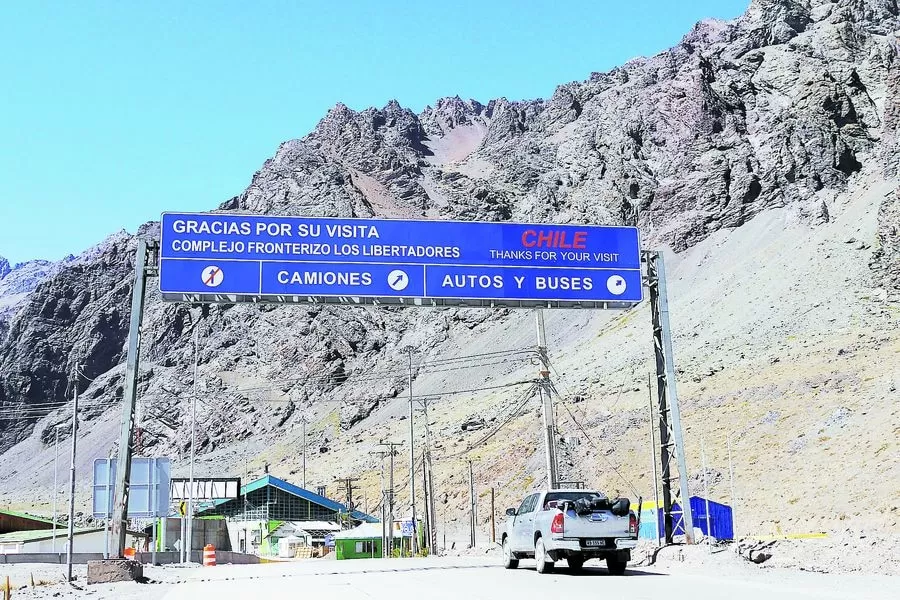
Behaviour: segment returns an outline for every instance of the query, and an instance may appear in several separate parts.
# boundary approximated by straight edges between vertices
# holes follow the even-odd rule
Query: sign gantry
[[[122,556],[125,541],[140,336],[147,277],[157,275],[163,300],[202,303],[273,302],[290,303],[390,304],[404,306],[432,306],[451,305],[500,307],[629,308],[643,301],[643,281],[639,231],[636,227],[443,221],[326,218],[218,213],[163,213],[160,242],[138,239],[120,443],[113,500],[113,555]],[[660,394],[660,430],[672,434],[663,438],[663,480],[670,490],[673,478],[669,469],[672,457],[677,459],[682,497],[686,496],[686,474],[677,403],[661,253],[646,253],[657,364]],[[671,522],[671,496],[665,495],[667,523]],[[689,504],[684,500],[684,523],[690,528]]]

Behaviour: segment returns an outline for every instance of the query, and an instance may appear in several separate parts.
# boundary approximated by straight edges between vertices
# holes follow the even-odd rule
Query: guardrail
[[[11,553],[9,554],[0,554],[0,564],[40,563],[59,564],[66,564],[66,553]],[[103,553],[73,553],[72,558],[73,564],[85,564],[90,560],[100,560],[104,558]]]
[[[44,563],[49,564],[66,564],[66,553],[11,553],[9,554],[0,554],[0,564]],[[220,551],[216,550],[216,563],[221,564],[260,564],[260,556],[228,551]],[[156,552],[155,557],[155,564],[174,564],[179,562],[179,552]],[[84,564],[92,560],[102,560],[104,557],[103,553],[74,553],[72,557],[73,564]],[[150,564],[154,557],[151,552],[140,552],[135,554],[135,559],[144,564]],[[200,563],[202,559],[201,551],[192,551],[191,556],[192,562]]]

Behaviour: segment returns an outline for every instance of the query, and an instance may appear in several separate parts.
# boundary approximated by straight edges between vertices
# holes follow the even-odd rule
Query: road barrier
[[[203,566],[216,566],[216,554],[215,547],[211,544],[207,544],[203,550]]]
[[[36,563],[66,564],[66,553],[18,553],[16,554],[0,554],[0,565],[5,564]],[[73,553],[72,558],[73,564],[86,564],[88,560],[97,560],[105,558],[103,553]]]

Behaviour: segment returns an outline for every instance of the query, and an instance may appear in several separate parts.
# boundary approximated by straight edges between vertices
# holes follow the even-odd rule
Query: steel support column
[[[664,262],[662,253],[658,251],[644,251],[644,255],[647,265],[647,284],[649,288],[657,382],[658,413],[660,438],[661,481],[663,496],[663,515],[666,544],[673,543],[674,533],[681,521],[687,543],[694,544],[693,525],[687,481],[687,472],[682,431],[676,385]],[[676,465],[678,484],[673,487],[674,477],[672,471],[673,461]],[[677,502],[680,511],[672,506]]]

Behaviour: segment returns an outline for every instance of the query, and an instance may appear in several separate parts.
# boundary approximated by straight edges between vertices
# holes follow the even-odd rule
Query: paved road
[[[835,575],[752,569],[729,572],[685,567],[674,571],[638,568],[621,577],[610,576],[602,566],[587,566],[582,574],[571,574],[561,565],[553,575],[538,575],[529,561],[523,561],[521,569],[505,571],[495,559],[471,558],[431,558],[394,560],[310,561],[299,563],[228,566],[193,570],[191,579],[170,589],[164,600],[197,600],[201,598],[265,598],[288,593],[290,597],[313,596],[337,600],[420,598],[428,600],[495,600],[508,598],[518,600],[558,598],[576,600],[595,598],[600,591],[606,599],[657,600],[667,594],[696,600],[793,599],[900,598],[900,578],[879,576]]]

